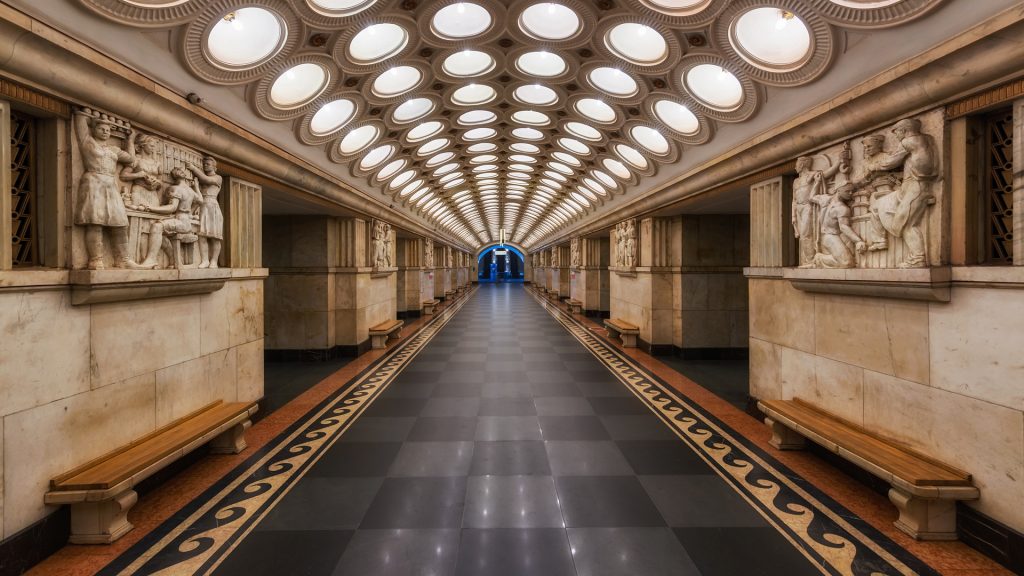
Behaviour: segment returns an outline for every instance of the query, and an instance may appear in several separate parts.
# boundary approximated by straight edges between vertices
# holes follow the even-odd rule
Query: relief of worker
[[[818,205],[811,200],[827,193],[828,183],[842,168],[847,166],[845,159],[823,170],[813,170],[814,157],[804,156],[796,160],[797,178],[793,181],[792,222],[795,236],[798,240],[799,266],[804,268],[813,267],[815,255],[818,251],[818,234],[819,230]]]
[[[821,220],[819,242],[819,250],[813,258],[813,265],[823,268],[852,268],[856,266],[856,255],[866,251],[866,245],[862,238],[855,232],[851,225],[853,213],[849,204],[853,196],[854,185],[848,183],[837,188],[834,193],[816,196],[811,200],[821,208]]]
[[[200,268],[217,268],[222,245],[224,221],[218,198],[223,184],[223,178],[216,173],[217,164],[214,158],[208,156],[203,159],[203,170],[191,164],[188,165],[189,170],[194,174],[201,188],[202,200],[202,207],[200,211],[199,230]]]
[[[171,245],[167,237],[192,235],[193,231],[192,223],[193,203],[203,203],[203,196],[189,183],[189,174],[184,168],[176,167],[170,171],[175,183],[167,188],[167,204],[155,206],[143,205],[139,207],[141,211],[156,214],[170,215],[171,216],[153,223],[150,234],[150,242],[146,258],[139,266],[147,268],[154,268],[158,266],[158,258],[161,248],[169,255],[169,259],[173,261]]]

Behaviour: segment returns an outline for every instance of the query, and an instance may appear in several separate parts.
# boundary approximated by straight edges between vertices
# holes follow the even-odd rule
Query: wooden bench
[[[369,334],[371,338],[371,347],[374,349],[382,349],[387,347],[387,341],[393,333],[398,338],[401,334],[401,330],[404,325],[404,321],[395,319],[383,322],[369,329]]]
[[[583,302],[573,299],[568,299],[567,303],[572,314],[582,314],[582,308]]]
[[[436,299],[431,300],[422,302],[423,314],[428,316],[433,314],[435,309],[440,303],[440,301]]]
[[[43,500],[48,505],[71,505],[71,527],[70,542],[77,544],[110,544],[134,528],[127,520],[128,513],[139,497],[133,488],[139,483],[207,442],[212,453],[235,454],[247,448],[243,433],[251,424],[251,416],[258,410],[255,402],[226,403],[218,401],[173,422],[125,446],[52,479]]]
[[[633,348],[637,347],[637,337],[639,333],[639,327],[623,320],[615,318],[609,318],[604,321],[604,325],[608,330],[611,337],[620,337],[624,348]]]
[[[771,445],[783,451],[805,448],[805,439],[809,439],[861,468],[890,483],[889,500],[898,508],[899,518],[894,523],[897,528],[918,540],[956,540],[956,501],[978,499],[979,491],[973,484],[969,474],[881,438],[862,428],[798,399],[790,400],[761,400],[757,405],[766,415],[765,421],[772,431]]]

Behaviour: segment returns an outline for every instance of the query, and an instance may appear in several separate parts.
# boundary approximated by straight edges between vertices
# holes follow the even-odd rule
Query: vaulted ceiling
[[[814,83],[843,65],[855,42],[876,33],[892,43],[892,31],[930,13],[942,0],[514,0],[76,0],[91,12],[151,40],[164,38],[180,70],[202,85],[215,86],[246,101],[246,115],[290,127],[290,143],[279,129],[272,138],[287,148],[303,147],[365,193],[380,196],[473,247],[505,238],[528,247],[603,208],[611,206],[680,172],[690,151],[712,145],[724,126],[751,126],[746,138],[766,129],[757,117],[773,106],[792,111],[793,103],[766,101]],[[859,74],[848,72],[826,89],[815,92],[820,100],[850,86]],[[71,31],[101,45],[118,44],[108,37],[71,26]],[[879,54],[876,65],[881,67],[900,55]],[[863,50],[849,61],[862,65]],[[744,137],[735,130],[726,145]]]

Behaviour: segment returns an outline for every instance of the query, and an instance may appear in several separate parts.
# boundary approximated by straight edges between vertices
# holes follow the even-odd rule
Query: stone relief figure
[[[373,255],[374,268],[382,269],[390,268],[392,266],[391,255],[391,227],[389,223],[377,220],[373,220],[372,231],[371,237],[373,248]]]
[[[444,255],[445,253],[445,257],[444,268],[452,268],[453,258],[452,248],[446,245]]]
[[[140,267],[129,257],[128,244],[128,220],[125,204],[118,186],[118,164],[132,166],[135,162],[135,133],[127,122],[122,122],[86,108],[74,112],[74,127],[81,155],[84,172],[79,180],[77,204],[74,220],[75,224],[85,227],[85,241],[89,269],[99,270],[104,268],[104,231],[110,236],[114,266],[120,268],[136,268]],[[125,150],[109,143],[112,129],[116,122],[128,133]]]
[[[427,268],[434,268],[434,247],[432,239],[426,239],[424,243],[424,266]]]
[[[637,256],[636,252],[637,244],[637,232],[635,219],[630,219],[619,223],[615,228],[616,236],[616,245],[615,258],[616,266],[620,267],[631,268],[636,266]]]
[[[849,204],[853,197],[854,184],[847,183],[837,188],[833,194],[821,194],[810,199],[821,209],[819,245],[818,250],[812,260],[814,266],[824,268],[851,268],[856,266],[856,254],[864,253],[867,245],[851,226],[853,211]]]
[[[557,247],[551,249],[551,267],[556,268],[560,268],[560,251]]]
[[[207,156],[203,158],[203,166],[202,170],[190,163],[186,165],[199,183],[202,199],[199,221],[198,237],[201,262],[198,268],[217,268],[222,245],[224,221],[218,199],[223,183],[223,178],[216,173],[217,164],[214,158]]]
[[[868,228],[869,250],[876,251],[889,249],[889,236],[903,240],[906,249],[903,260],[896,265],[901,268],[925,267],[927,238],[920,228],[927,208],[935,202],[932,186],[939,174],[936,147],[932,136],[922,133],[920,120],[914,118],[899,120],[891,130],[897,140],[896,150],[888,153],[884,151],[884,136],[863,141],[865,152],[865,169],[859,185],[873,188],[869,202],[870,224]],[[902,180],[897,180],[888,172],[903,167]],[[878,182],[879,177],[889,181],[890,187]]]
[[[804,268],[813,267],[819,244],[819,204],[812,199],[828,194],[829,181],[840,171],[849,172],[849,153],[844,149],[845,156],[838,162],[833,163],[827,155],[820,155],[830,165],[823,170],[814,170],[815,158],[807,156],[798,158],[796,162],[797,178],[793,181],[792,222],[795,236],[798,240],[799,265]]]
[[[197,241],[198,237],[193,230],[193,221],[199,219],[198,213],[203,201],[203,195],[194,188],[189,178],[189,174],[183,167],[174,167],[170,174],[175,183],[166,189],[167,203],[155,206],[141,205],[139,211],[171,216],[152,224],[150,232],[150,248],[146,258],[139,266],[147,268],[155,268],[159,263],[157,258],[161,247],[173,263],[176,259],[170,239],[174,238],[183,244],[191,244]]]
[[[573,268],[577,268],[581,265],[580,244],[580,238],[576,237],[571,239],[570,246],[570,263]]]
[[[153,136],[142,134],[136,138],[136,152],[134,164],[124,167],[120,174],[120,180],[130,183],[130,189],[124,200],[128,209],[135,210],[143,204],[156,205],[161,202],[161,194],[164,184],[161,179],[162,158],[157,155],[159,141]]]

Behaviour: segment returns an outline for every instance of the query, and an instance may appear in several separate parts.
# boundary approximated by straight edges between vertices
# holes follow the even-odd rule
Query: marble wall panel
[[[3,421],[4,435],[4,491],[5,497],[3,537],[7,537],[45,516],[56,508],[43,505],[43,497],[51,478],[132,441],[156,428],[155,413],[155,372],[150,372],[100,388],[6,416]]]
[[[222,289],[200,296],[200,322],[201,326],[200,341],[200,353],[205,355],[213,352],[228,349],[230,340],[230,324],[229,317],[232,308],[230,304],[229,291]]]
[[[760,399],[782,399],[782,382],[780,373],[781,367],[781,347],[769,342],[754,338],[749,338],[749,356],[750,376],[749,383],[751,396]]]
[[[228,318],[229,334],[229,346],[234,346],[264,338],[264,279],[252,279],[250,280],[237,280],[226,283],[224,289],[230,305]]]
[[[750,336],[807,352],[814,352],[815,344],[814,297],[808,293],[794,289],[788,281],[771,279],[753,279],[749,279]]]
[[[163,426],[216,400],[220,391],[210,386],[209,375],[209,358],[205,356],[159,370],[155,374],[156,396],[155,400],[156,426]]]
[[[0,333],[3,341],[0,350],[0,416],[22,410],[82,392],[90,388],[90,362],[89,349],[90,319],[89,308],[71,307],[68,293],[61,291],[0,293]]]
[[[256,401],[264,395],[264,340],[255,340],[235,348],[236,356],[236,401]]]

